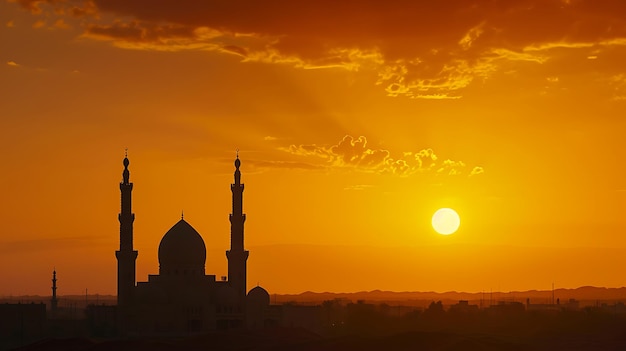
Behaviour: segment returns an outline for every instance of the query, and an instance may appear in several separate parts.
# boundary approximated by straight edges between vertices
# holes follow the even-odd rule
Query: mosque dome
[[[206,258],[206,249],[204,241],[198,232],[189,224],[185,220],[181,219],[163,236],[159,245],[158,256],[160,267],[160,275],[204,275],[204,270]]]
[[[270,303],[270,296],[268,292],[263,288],[259,286],[256,286],[248,292],[247,297],[247,302],[256,305],[269,305]]]

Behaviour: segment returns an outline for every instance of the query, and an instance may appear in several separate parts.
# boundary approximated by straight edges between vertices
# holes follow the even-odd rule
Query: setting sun
[[[441,208],[435,212],[432,218],[432,225],[435,231],[440,234],[445,235],[449,235],[454,233],[458,230],[460,223],[460,218],[458,214],[453,209],[447,208]]]

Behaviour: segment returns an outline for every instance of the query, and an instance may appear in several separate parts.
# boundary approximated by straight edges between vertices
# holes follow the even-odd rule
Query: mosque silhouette
[[[118,265],[117,297],[118,301],[117,310],[118,327],[120,331],[133,333],[192,332],[229,329],[263,327],[271,323],[270,296],[266,290],[258,286],[247,292],[246,284],[248,251],[244,248],[244,224],[247,216],[243,213],[243,196],[244,186],[241,182],[240,162],[238,153],[235,162],[234,182],[231,186],[232,196],[232,212],[229,217],[231,225],[230,250],[226,251],[228,263],[228,276],[216,281],[216,275],[205,274],[206,247],[202,237],[183,217],[167,231],[161,240],[158,251],[159,275],[149,275],[147,282],[136,282],[136,259],[139,251],[133,249],[133,224],[135,217],[131,207],[133,184],[130,180],[129,161],[127,154],[123,161],[123,178],[120,184],[121,198],[121,211],[118,217],[120,224],[120,247],[116,254]]]

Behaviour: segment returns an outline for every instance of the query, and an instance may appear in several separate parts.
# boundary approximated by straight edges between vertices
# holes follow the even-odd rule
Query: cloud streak
[[[287,65],[303,69],[340,68],[353,72],[367,70],[377,72],[377,83],[388,96],[421,99],[458,99],[469,86],[486,83],[495,73],[509,70],[508,63],[523,61],[530,65],[541,65],[564,57],[558,50],[576,51],[588,57],[615,55],[614,49],[626,46],[626,19],[619,14],[626,13],[626,3],[618,0],[579,0],[575,1],[549,0],[476,1],[452,0],[446,2],[401,0],[361,2],[356,1],[306,0],[302,1],[272,0],[260,2],[240,0],[225,1],[123,0],[17,0],[21,6],[35,15],[62,16],[83,20],[84,38],[109,41],[118,47],[128,49],[169,51],[192,50],[207,50],[240,56],[244,62],[258,62]],[[107,22],[101,19],[105,16],[115,20]]]
[[[288,169],[311,170],[317,170],[322,169],[325,167],[311,163],[301,162],[286,161],[274,160],[270,161],[266,160],[247,160],[246,164],[253,172],[256,170],[261,171],[271,169]]]
[[[349,169],[363,172],[407,176],[422,173],[446,176],[455,176],[464,174],[472,176],[484,173],[484,168],[476,166],[468,172],[465,162],[446,159],[442,159],[431,149],[423,149],[415,152],[411,151],[405,152],[399,157],[392,157],[391,152],[385,149],[369,148],[366,137],[362,136],[357,138],[347,135],[336,144],[330,146],[311,144],[291,145],[280,150],[311,160],[322,161],[321,165],[326,168]]]

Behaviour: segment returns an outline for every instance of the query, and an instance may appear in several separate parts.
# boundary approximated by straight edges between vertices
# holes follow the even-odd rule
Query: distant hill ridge
[[[280,294],[272,295],[272,302],[282,303],[287,302],[321,302],[326,300],[343,299],[354,301],[362,300],[370,302],[396,302],[422,300],[449,301],[467,300],[472,301],[484,300],[501,301],[525,301],[530,298],[531,303],[547,303],[551,301],[553,290],[535,290],[502,292],[490,291],[469,293],[453,291],[443,292],[401,292],[374,290],[349,293],[316,292],[308,291],[298,294]],[[585,286],[573,289],[558,288],[554,290],[554,298],[564,302],[573,299],[581,301],[590,301],[609,302],[626,301],[626,287],[614,288]]]

